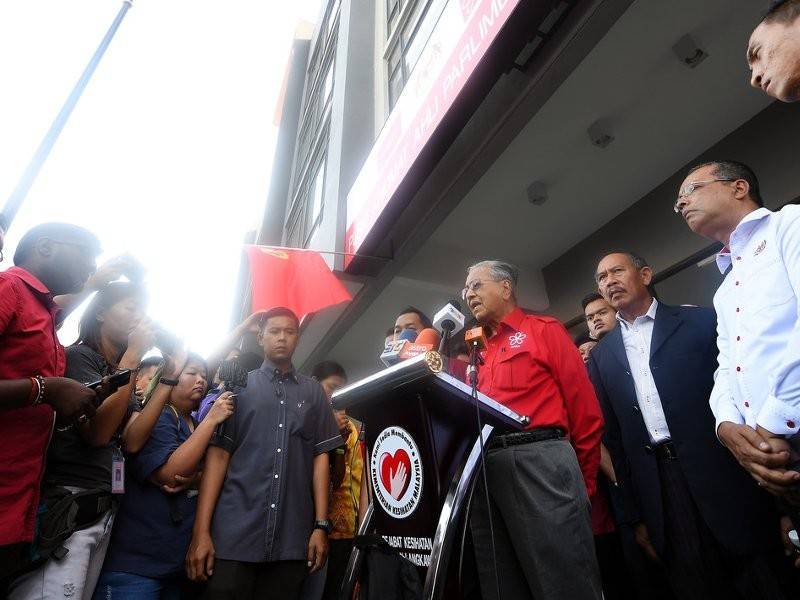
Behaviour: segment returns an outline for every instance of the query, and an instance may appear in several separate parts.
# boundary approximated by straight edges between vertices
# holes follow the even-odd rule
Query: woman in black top
[[[62,551],[55,553],[44,565],[13,582],[10,599],[58,596],[69,596],[76,599],[91,597],[105,556],[115,512],[112,490],[112,472],[116,471],[118,482],[113,491],[121,492],[120,482],[124,480],[118,433],[130,415],[130,401],[135,372],[145,353],[155,344],[155,328],[145,314],[145,297],[141,287],[128,282],[116,282],[108,285],[96,294],[81,319],[78,342],[66,349],[66,376],[86,384],[97,381],[120,370],[131,369],[131,377],[129,382],[107,397],[98,408],[95,417],[88,422],[64,429],[56,429],[50,444],[43,482],[43,504],[48,507],[70,495],[78,507],[76,530],[64,541]]]

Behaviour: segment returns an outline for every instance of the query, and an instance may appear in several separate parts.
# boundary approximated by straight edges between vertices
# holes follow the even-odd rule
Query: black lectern
[[[334,408],[344,409],[365,423],[366,454],[365,469],[372,502],[359,533],[376,532],[419,568],[424,584],[424,599],[436,599],[452,596],[459,585],[448,563],[458,537],[462,539],[466,506],[475,476],[479,473],[480,450],[475,401],[468,385],[443,372],[443,358],[434,350],[386,369],[344,388],[333,395]],[[477,400],[481,413],[484,444],[492,430],[511,431],[522,429],[527,423],[527,417],[522,417],[479,392]],[[342,597],[349,599],[359,571],[359,550],[354,550],[350,560]]]

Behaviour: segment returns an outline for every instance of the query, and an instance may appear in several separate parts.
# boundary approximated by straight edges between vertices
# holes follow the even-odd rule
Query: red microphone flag
[[[351,296],[342,284],[334,275],[319,253],[314,251],[275,247],[247,245],[245,249],[249,260],[252,285],[252,311],[265,310],[277,307],[286,307],[296,313],[299,318],[327,307],[351,300]]]

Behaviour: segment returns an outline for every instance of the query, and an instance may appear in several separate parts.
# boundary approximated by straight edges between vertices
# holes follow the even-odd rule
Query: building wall
[[[738,160],[751,166],[758,176],[766,207],[776,207],[800,197],[800,181],[797,164],[797,141],[800,137],[800,113],[795,106],[776,102],[731,133],[663,182],[635,204],[544,268],[543,272],[551,305],[547,312],[566,322],[580,313],[580,299],[595,288],[592,276],[598,260],[603,254],[616,249],[628,249],[646,258],[656,273],[707,247],[711,242],[692,233],[681,217],[672,211],[677,191],[690,165],[703,160],[720,159]],[[709,304],[715,285],[710,286],[687,300],[675,298],[668,301]],[[686,274],[686,282],[676,289],[689,293],[705,280]],[[704,268],[714,282],[719,281],[712,269]]]

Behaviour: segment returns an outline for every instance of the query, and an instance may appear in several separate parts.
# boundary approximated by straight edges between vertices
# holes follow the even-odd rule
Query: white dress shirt
[[[729,246],[717,255],[717,264],[722,274],[732,267],[714,297],[714,304],[718,317],[719,364],[710,401],[717,427],[724,421],[763,427],[776,434],[795,435],[800,427],[800,328],[798,320],[798,292],[800,288],[800,206],[789,205],[775,213],[763,207],[747,215],[739,224],[731,235]]]
[[[650,440],[654,444],[661,443],[670,439],[670,434],[660,397],[654,381],[650,367],[650,357],[651,343],[658,303],[654,298],[646,314],[636,318],[633,323],[629,323],[618,312],[616,317],[620,324],[625,349],[634,382],[637,400]]]

